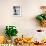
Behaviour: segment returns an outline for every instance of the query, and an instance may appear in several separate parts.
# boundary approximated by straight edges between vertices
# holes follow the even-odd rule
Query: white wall
[[[40,8],[39,8],[41,5],[46,5],[46,0],[0,0],[0,32],[1,34],[4,33],[4,29],[6,25],[15,25],[16,26],[19,32],[19,33],[18,33],[19,37],[22,34],[26,36],[27,35],[27,36],[31,36],[31,32],[32,34],[36,32],[36,29],[39,29],[40,27],[39,27],[38,23],[36,22],[35,17],[36,15],[41,13]],[[21,9],[22,9],[22,16],[20,17],[19,16],[18,17],[13,15],[13,7],[14,5],[16,6],[16,5],[21,5]],[[2,33],[1,32],[2,32]]]

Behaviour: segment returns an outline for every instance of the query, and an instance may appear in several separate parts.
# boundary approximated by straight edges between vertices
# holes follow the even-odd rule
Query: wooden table
[[[30,45],[26,43],[22,44],[24,45],[18,45],[20,44],[14,46],[46,46],[46,44],[37,45],[33,44],[30,44]]]

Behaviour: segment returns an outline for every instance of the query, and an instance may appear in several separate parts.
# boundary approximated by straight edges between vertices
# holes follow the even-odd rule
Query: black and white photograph
[[[17,16],[21,16],[21,10],[20,6],[13,6],[13,15]]]

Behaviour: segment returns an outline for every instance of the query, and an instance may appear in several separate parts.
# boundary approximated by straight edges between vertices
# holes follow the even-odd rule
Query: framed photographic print
[[[21,16],[21,7],[19,6],[13,6],[13,15],[17,16]]]

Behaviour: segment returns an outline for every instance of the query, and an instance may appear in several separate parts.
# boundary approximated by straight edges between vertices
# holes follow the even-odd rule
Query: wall
[[[6,25],[15,25],[17,27],[18,31],[19,31],[18,36],[21,36],[23,34],[25,36],[31,36],[31,34],[36,33],[36,29],[44,29],[44,28],[39,27],[38,23],[36,22],[35,17],[36,15],[41,13],[40,8],[38,8],[42,5],[46,5],[46,0],[0,0],[0,34],[4,34],[4,29]],[[15,5],[21,5],[22,15],[23,16],[18,16],[18,17],[13,15],[13,6]],[[45,29],[45,30],[46,30],[46,29]]]

